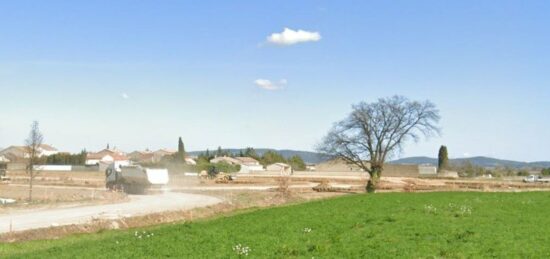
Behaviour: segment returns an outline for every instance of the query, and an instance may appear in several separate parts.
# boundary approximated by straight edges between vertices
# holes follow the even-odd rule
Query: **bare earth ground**
[[[249,208],[271,206],[308,201],[363,191],[366,180],[364,177],[318,176],[314,174],[291,177],[287,192],[279,192],[279,177],[275,176],[256,175],[240,176],[233,183],[219,184],[211,180],[201,180],[195,177],[172,176],[168,193],[153,195],[126,195],[119,193],[105,191],[103,173],[68,173],[64,172],[52,173],[47,172],[35,179],[34,195],[35,200],[31,205],[25,202],[28,192],[27,182],[29,178],[23,173],[11,174],[12,184],[0,184],[0,198],[10,198],[18,200],[15,205],[0,206],[0,241],[9,242],[37,239],[51,239],[74,233],[91,233],[106,229],[115,229],[136,227],[215,216]],[[503,180],[427,179],[392,177],[383,177],[379,185],[379,192],[470,191],[517,191],[550,190],[550,184],[527,184],[517,181]],[[332,187],[339,187],[347,192],[316,192],[311,189],[327,179]]]
[[[173,193],[168,193],[153,195],[130,195],[128,201],[114,204],[103,204],[91,205],[69,206],[58,208],[48,208],[25,210],[16,210],[8,213],[0,214],[0,233],[6,233],[14,231],[18,231],[55,226],[75,224],[83,224],[95,219],[103,219],[112,220],[155,213],[172,210],[186,210],[201,206],[206,206],[213,205],[222,201],[221,199],[209,196],[195,194]]]

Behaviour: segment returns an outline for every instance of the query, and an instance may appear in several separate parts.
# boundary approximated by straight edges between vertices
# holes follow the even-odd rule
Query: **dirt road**
[[[12,231],[18,231],[55,226],[86,223],[96,219],[115,219],[123,217],[135,216],[166,211],[183,210],[212,205],[222,202],[222,200],[211,196],[170,192],[157,195],[130,195],[130,201],[122,203],[102,205],[83,206],[64,208],[45,209],[12,211],[8,214],[0,214],[0,233],[4,233]]]

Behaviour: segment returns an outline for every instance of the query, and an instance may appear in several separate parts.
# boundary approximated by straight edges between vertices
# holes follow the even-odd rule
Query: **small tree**
[[[39,128],[39,123],[35,120],[31,125],[31,130],[30,130],[28,138],[25,140],[27,157],[27,172],[29,176],[29,199],[28,197],[29,202],[32,202],[32,195],[33,181],[36,176],[39,172],[34,170],[34,166],[38,163],[39,157],[39,149],[43,142],[43,136]]]
[[[275,151],[269,150],[270,151],[266,151],[262,156],[260,160],[261,164],[265,166],[275,163],[280,163],[278,162],[285,163],[287,162],[285,158],[282,155]]]
[[[302,171],[306,170],[306,165],[302,158],[298,155],[294,155],[288,159],[288,163],[292,166],[293,169],[298,171]]]
[[[243,156],[248,157],[255,158],[253,159],[260,160],[260,156],[257,153],[254,148],[250,147],[247,147],[243,153]]]
[[[442,145],[439,150],[438,157],[438,171],[447,170],[449,167],[449,163],[447,147],[443,145]]]
[[[334,125],[318,148],[320,152],[342,159],[348,163],[355,165],[367,172],[370,176],[366,188],[368,192],[374,192],[382,172],[385,160],[395,152],[401,149],[403,144],[409,140],[419,141],[421,135],[428,136],[440,132],[436,125],[440,118],[439,112],[431,101],[422,102],[412,101],[400,96],[395,96],[390,98],[383,98],[373,103],[362,102],[353,106],[352,111],[348,117]]]

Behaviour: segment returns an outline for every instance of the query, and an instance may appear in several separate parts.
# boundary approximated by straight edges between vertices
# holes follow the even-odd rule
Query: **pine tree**
[[[439,150],[438,159],[438,171],[440,171],[445,170],[449,168],[449,163],[447,147],[443,145],[442,145]]]
[[[288,163],[291,165],[294,170],[302,171],[306,170],[306,165],[302,158],[298,155],[294,155],[288,159]]]
[[[260,160],[260,157],[254,149],[255,148],[249,147],[247,147],[244,152],[242,156],[251,157],[257,160]]]

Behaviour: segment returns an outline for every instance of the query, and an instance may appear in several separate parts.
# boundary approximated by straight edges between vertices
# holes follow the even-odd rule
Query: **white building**
[[[39,156],[48,156],[56,154],[60,153],[59,152],[58,150],[50,145],[45,144],[41,144],[38,149],[39,153]]]
[[[186,157],[185,159],[185,163],[188,165],[195,165],[197,164],[195,160],[196,159],[194,159],[190,157]]]
[[[28,159],[30,156],[28,149],[26,146],[11,146],[9,147],[4,149],[0,151],[0,155],[2,155],[13,160],[19,160]],[[37,149],[37,156],[39,157],[52,155],[57,154],[60,152],[55,148],[50,145],[45,144],[41,144]]]
[[[267,171],[272,172],[276,172],[281,174],[282,175],[288,175],[292,173],[292,167],[289,165],[285,163],[273,163],[275,164],[268,165],[266,168]]]
[[[218,157],[211,160],[209,161],[212,163],[226,162],[226,163],[234,165],[239,165],[240,169],[239,173],[248,173],[258,171],[265,171],[264,167],[255,159],[250,157],[229,157],[226,156],[222,157]]]
[[[110,164],[114,164],[116,168],[121,166],[125,166],[130,165],[130,159],[122,152],[117,150],[109,149],[105,149],[96,153],[87,153],[85,165],[89,165]]]

